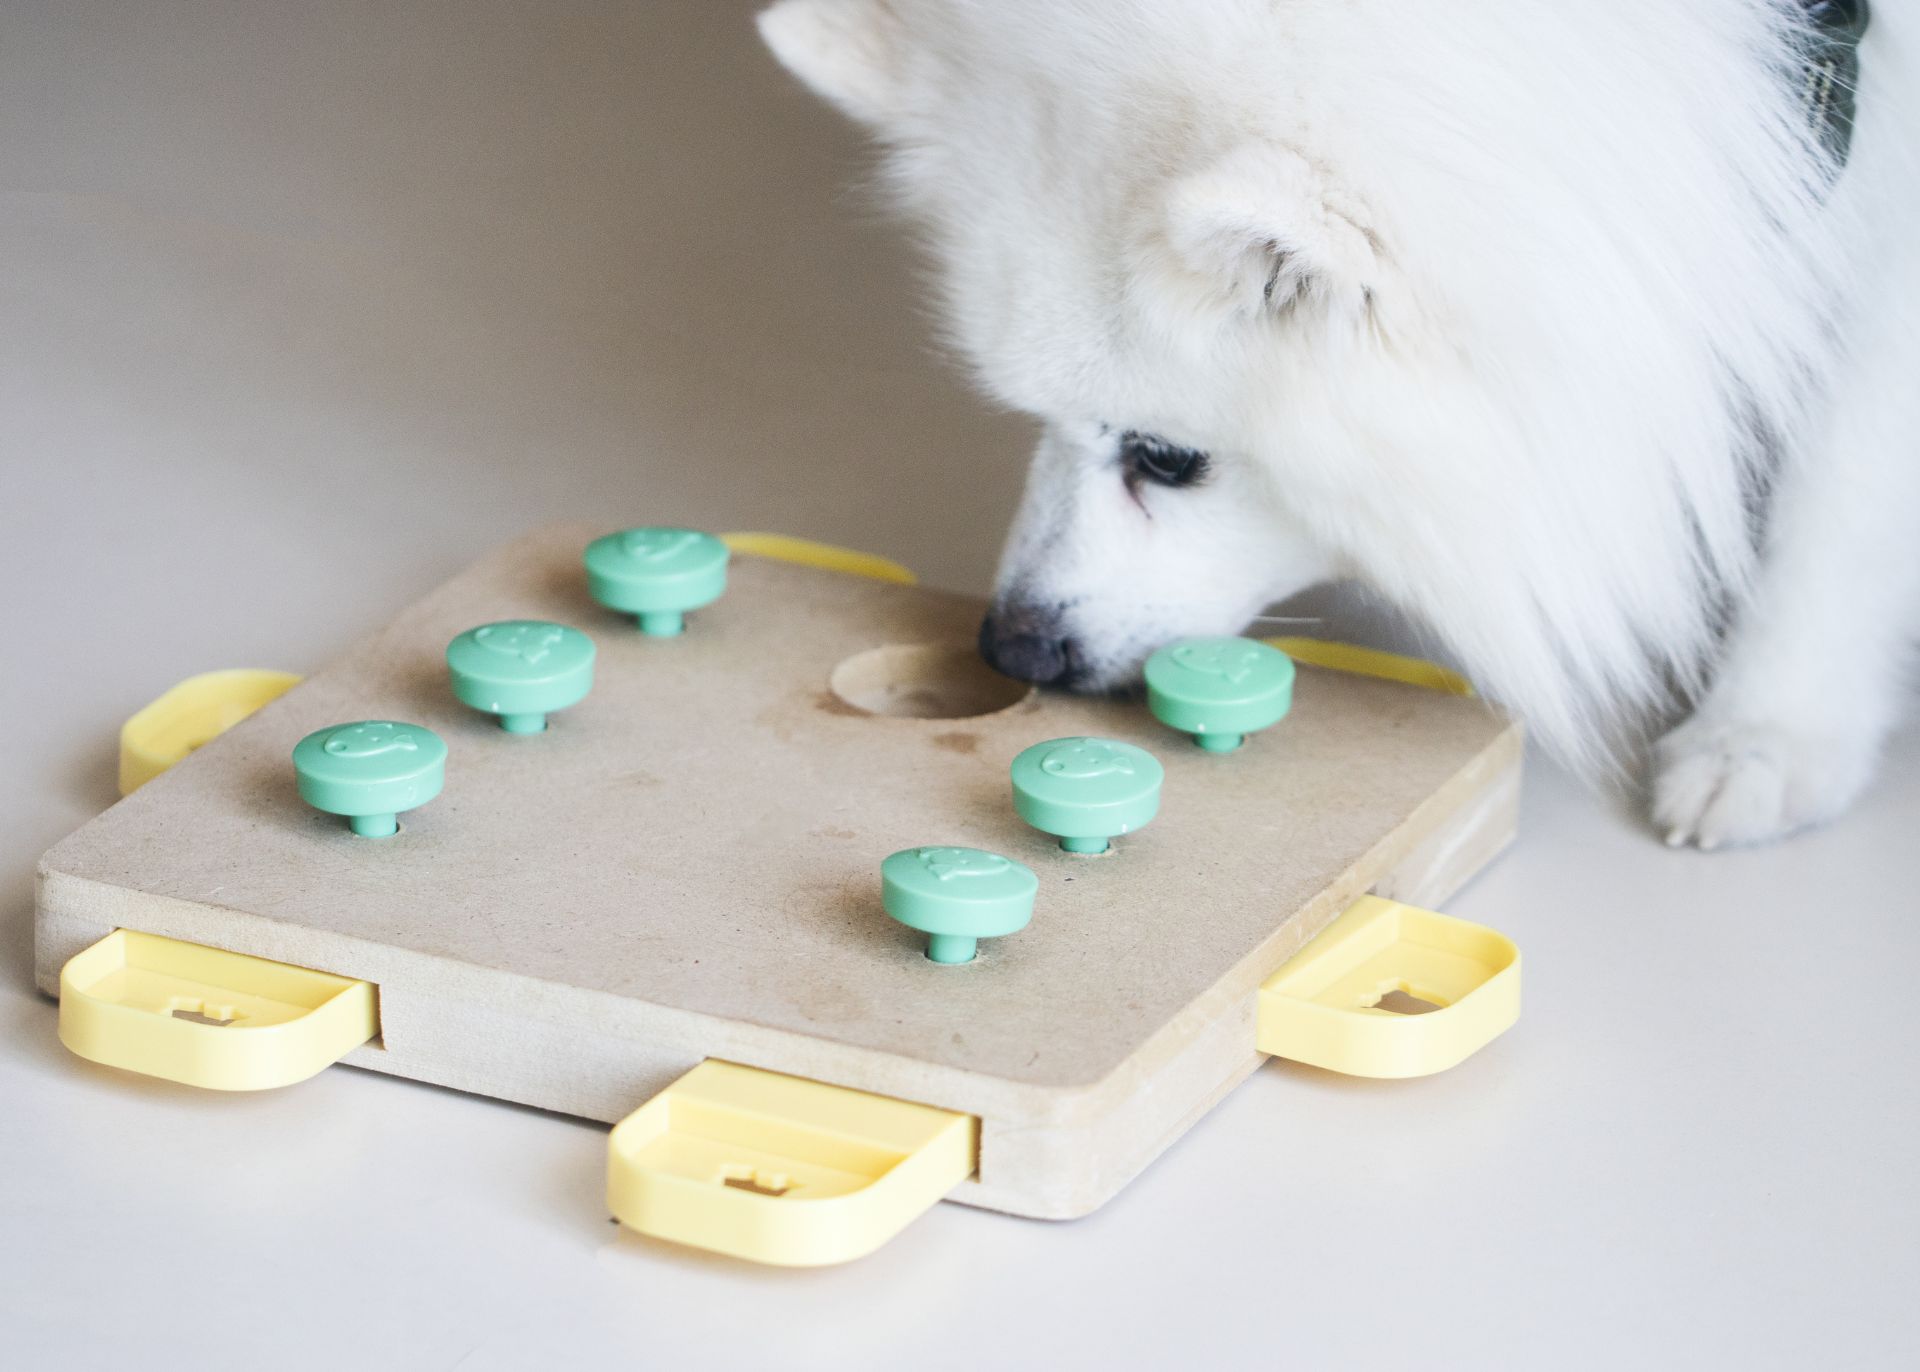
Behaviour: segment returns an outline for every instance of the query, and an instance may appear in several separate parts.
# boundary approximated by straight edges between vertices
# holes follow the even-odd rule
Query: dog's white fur
[[[879,136],[888,187],[928,233],[952,338],[991,394],[1046,424],[1003,566],[999,597],[1048,605],[1064,616],[1089,686],[1124,682],[1154,646],[1181,633],[1238,632],[1268,603],[1328,577],[1355,577],[1437,629],[1489,695],[1511,704],[1564,757],[1598,765],[1629,723],[1688,699],[1693,717],[1659,743],[1654,814],[1673,842],[1762,841],[1840,812],[1864,787],[1899,709],[1907,642],[1920,624],[1920,329],[1920,105],[1915,0],[1875,0],[1850,163],[1833,186],[1784,76],[1796,6],[1760,0],[779,0],[759,23],[783,63]],[[1115,432],[1131,428],[1212,454],[1211,480],[1190,489],[1128,488],[1115,462]]]

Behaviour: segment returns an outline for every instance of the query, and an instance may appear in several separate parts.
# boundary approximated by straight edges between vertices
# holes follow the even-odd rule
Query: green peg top
[[[424,727],[395,721],[363,721],[329,726],[302,738],[292,752],[299,795],[317,810],[347,817],[354,832],[369,837],[384,837],[397,831],[397,814],[423,805],[441,793],[448,748],[440,737]]]
[[[1142,748],[1120,741],[1081,737],[1056,739],[1031,746],[1017,756],[1010,769],[1015,807],[1020,817],[1035,828],[1059,838],[1067,852],[1104,853],[1112,838],[1134,832],[1157,815],[1164,772],[1158,760]]]
[[[636,616],[641,632],[654,636],[675,636],[683,630],[685,613],[716,601],[725,590],[729,550],[724,542],[710,534],[681,528],[647,527],[607,535],[588,544],[584,557],[590,593],[601,605]]]
[[[1030,868],[999,855],[970,847],[928,846],[895,852],[881,863],[883,905],[889,915],[903,925],[929,934],[928,958],[939,963],[964,963],[974,959],[979,938],[999,937],[1018,932],[1031,920],[1039,879]]]
[[[512,733],[537,733],[546,729],[546,715],[576,704],[590,692],[596,648],[590,636],[569,626],[541,621],[517,620],[483,625],[460,634],[448,645],[447,658],[454,695],[468,706],[498,716],[501,727]]]
[[[1290,708],[1295,671],[1293,661],[1271,645],[1240,637],[1182,639],[1155,651],[1144,667],[1150,711],[1163,723],[1194,736],[1195,742],[1208,751],[1225,752],[1238,748],[1245,735],[1269,727],[1284,717]]]

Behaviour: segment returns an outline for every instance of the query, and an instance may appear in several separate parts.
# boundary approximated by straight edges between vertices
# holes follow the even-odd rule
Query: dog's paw
[[[1769,842],[1834,818],[1850,805],[1871,779],[1878,749],[1877,735],[1851,736],[1844,732],[1819,733],[1770,722],[1718,722],[1695,717],[1664,737],[1656,748],[1652,820],[1670,846],[1695,845],[1703,850]]]

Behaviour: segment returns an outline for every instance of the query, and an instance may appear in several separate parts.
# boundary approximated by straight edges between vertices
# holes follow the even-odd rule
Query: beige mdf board
[[[344,657],[80,829],[44,857],[37,895],[37,980],[51,993],[64,960],[119,926],[252,954],[377,983],[381,1036],[348,1063],[603,1121],[616,1121],[705,1058],[719,1058],[962,1111],[980,1119],[979,1171],[952,1199],[1029,1216],[1072,1218],[1103,1204],[1256,1065],[1256,986],[1357,896],[1370,890],[1423,904],[1442,902],[1511,837],[1518,795],[1520,735],[1481,703],[1382,681],[1302,669],[1291,716],[1235,754],[1212,756],[1158,725],[1138,702],[1029,691],[986,673],[969,651],[982,606],[973,599],[766,560],[737,557],[728,593],[673,640],[647,639],[587,598],[579,556],[596,528],[554,526],[500,549],[426,597]],[[1082,733],[1148,746],[1167,766],[1161,817],[1102,857],[1072,857],[1018,820],[1010,804],[1009,761],[1032,742]],[[877,865],[891,851],[922,844],[978,845],[1030,863],[1043,881],[1033,924],[961,967],[938,966],[880,907]],[[388,840],[362,839],[298,799],[288,754],[298,738],[331,723],[383,716],[428,725],[451,746],[445,791]],[[479,623],[519,616],[572,622],[600,646],[594,692],[540,736],[511,736],[449,695],[443,650],[452,636]],[[834,693],[841,689],[872,706],[986,713],[948,719],[869,714]],[[948,651],[859,654],[923,643]]]

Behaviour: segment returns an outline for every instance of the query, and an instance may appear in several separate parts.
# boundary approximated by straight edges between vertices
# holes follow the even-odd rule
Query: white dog
[[[1325,578],[1356,578],[1442,634],[1487,694],[1508,703],[1560,754],[1591,768],[1678,699],[1693,715],[1659,744],[1653,810],[1672,843],[1762,841],[1837,814],[1863,789],[1902,704],[1904,655],[1920,620],[1920,213],[1919,0],[1876,0],[1870,25],[1856,0],[783,0],[760,16],[766,41],[802,80],[873,130],[885,149],[885,183],[929,237],[952,338],[989,393],[1046,425],[982,641],[991,662],[1026,678],[1097,690],[1131,680],[1148,651],[1177,634],[1238,632],[1266,605]]]

